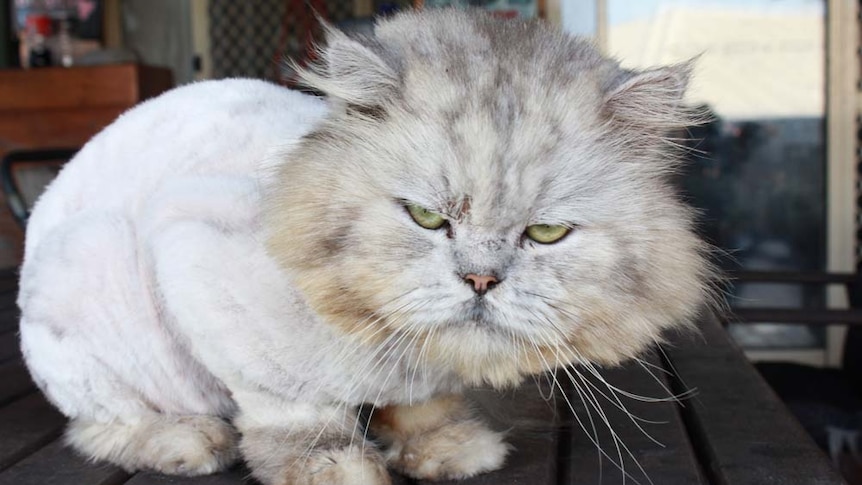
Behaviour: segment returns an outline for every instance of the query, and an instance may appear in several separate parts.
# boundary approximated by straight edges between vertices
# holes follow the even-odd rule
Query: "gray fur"
[[[379,22],[372,38],[351,38],[335,33],[329,46],[321,51],[321,64],[299,72],[301,80],[334,98],[336,105],[372,106],[381,116],[365,116],[354,110],[337,111],[293,154],[298,161],[286,166],[280,177],[294,184],[327,186],[327,192],[273,193],[269,200],[270,250],[287,269],[314,277],[315,288],[306,288],[313,306],[330,319],[356,319],[330,301],[343,298],[385,315],[396,300],[416,305],[397,321],[380,323],[408,331],[431,331],[441,325],[469,328],[479,317],[510,330],[527,342],[554,349],[556,362],[563,363],[584,359],[613,364],[634,356],[661,336],[661,330],[688,322],[711,295],[712,270],[706,259],[707,248],[692,234],[692,212],[680,203],[665,176],[679,163],[665,136],[698,120],[681,102],[690,71],[688,64],[637,72],[622,69],[588,43],[538,21],[501,21],[477,12],[440,10],[403,14]],[[353,241],[339,254],[322,255],[314,250],[316,241],[344,223],[344,207],[350,207]],[[430,232],[412,223],[397,201],[409,201],[447,216],[450,228]],[[543,245],[524,239],[525,227],[534,224],[562,224],[575,229],[557,244]],[[495,275],[501,282],[478,306],[461,280],[468,273]],[[441,359],[461,359],[452,355],[527,345],[520,342],[500,342],[490,333],[483,342],[456,343]],[[317,224],[308,233],[290,223],[311,213]],[[488,369],[475,369],[475,380],[499,383]],[[338,275],[327,285],[323,271]],[[468,199],[469,212],[458,209]]]

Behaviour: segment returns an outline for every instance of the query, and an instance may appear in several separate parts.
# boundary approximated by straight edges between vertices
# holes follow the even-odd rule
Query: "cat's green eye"
[[[538,224],[534,225],[528,226],[526,230],[526,235],[534,241],[544,244],[550,244],[558,241],[568,234],[571,228],[561,225]]]
[[[416,223],[424,228],[433,230],[441,228],[445,224],[446,220],[441,214],[436,213],[414,204],[406,204],[406,209]]]

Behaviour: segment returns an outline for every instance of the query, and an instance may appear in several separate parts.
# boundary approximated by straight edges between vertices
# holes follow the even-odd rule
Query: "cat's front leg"
[[[450,395],[412,406],[393,406],[376,409],[372,417],[371,425],[375,434],[387,447],[385,454],[387,462],[395,469],[414,478],[435,480],[464,478],[502,467],[510,448],[503,440],[503,434],[492,430],[474,414],[462,396]]]
[[[250,396],[244,393],[237,401],[240,405],[240,413],[233,421],[241,433],[240,449],[254,477],[265,485],[390,485],[391,481],[383,457],[373,444],[364,440],[364,432],[357,428],[356,410],[338,406],[288,402],[283,402],[272,396],[264,395]]]

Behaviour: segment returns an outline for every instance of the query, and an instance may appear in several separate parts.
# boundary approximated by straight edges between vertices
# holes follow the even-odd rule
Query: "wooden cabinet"
[[[0,70],[0,156],[11,150],[33,148],[68,147],[80,147],[92,136],[126,110],[144,99],[154,96],[172,87],[173,82],[170,70],[134,64],[65,68],[50,68],[27,70]],[[22,255],[23,232],[15,223],[4,202],[0,202],[0,267],[17,266]]]

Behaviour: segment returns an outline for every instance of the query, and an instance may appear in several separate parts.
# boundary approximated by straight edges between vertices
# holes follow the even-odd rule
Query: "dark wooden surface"
[[[849,309],[845,310],[837,309],[798,309],[776,308],[734,308],[734,323],[759,323],[763,322],[804,324],[809,325],[833,325],[837,323],[851,325],[862,325],[862,309]]]
[[[560,369],[557,374],[528,381],[518,389],[506,392],[479,390],[471,392],[471,399],[493,427],[506,431],[513,450],[504,469],[458,482],[433,482],[446,485],[571,485],[624,484],[685,485],[842,484],[842,480],[735,346],[715,319],[705,317],[700,323],[701,333],[673,337],[669,343],[638,360],[618,369]],[[247,469],[240,467],[219,475],[191,478],[172,477],[151,473],[129,474],[112,465],[88,463],[61,443],[65,419],[45,401],[29,380],[17,347],[14,272],[0,272],[0,485],[169,485],[236,485],[249,482]],[[396,476],[393,485],[428,485],[432,482],[419,482]]]

